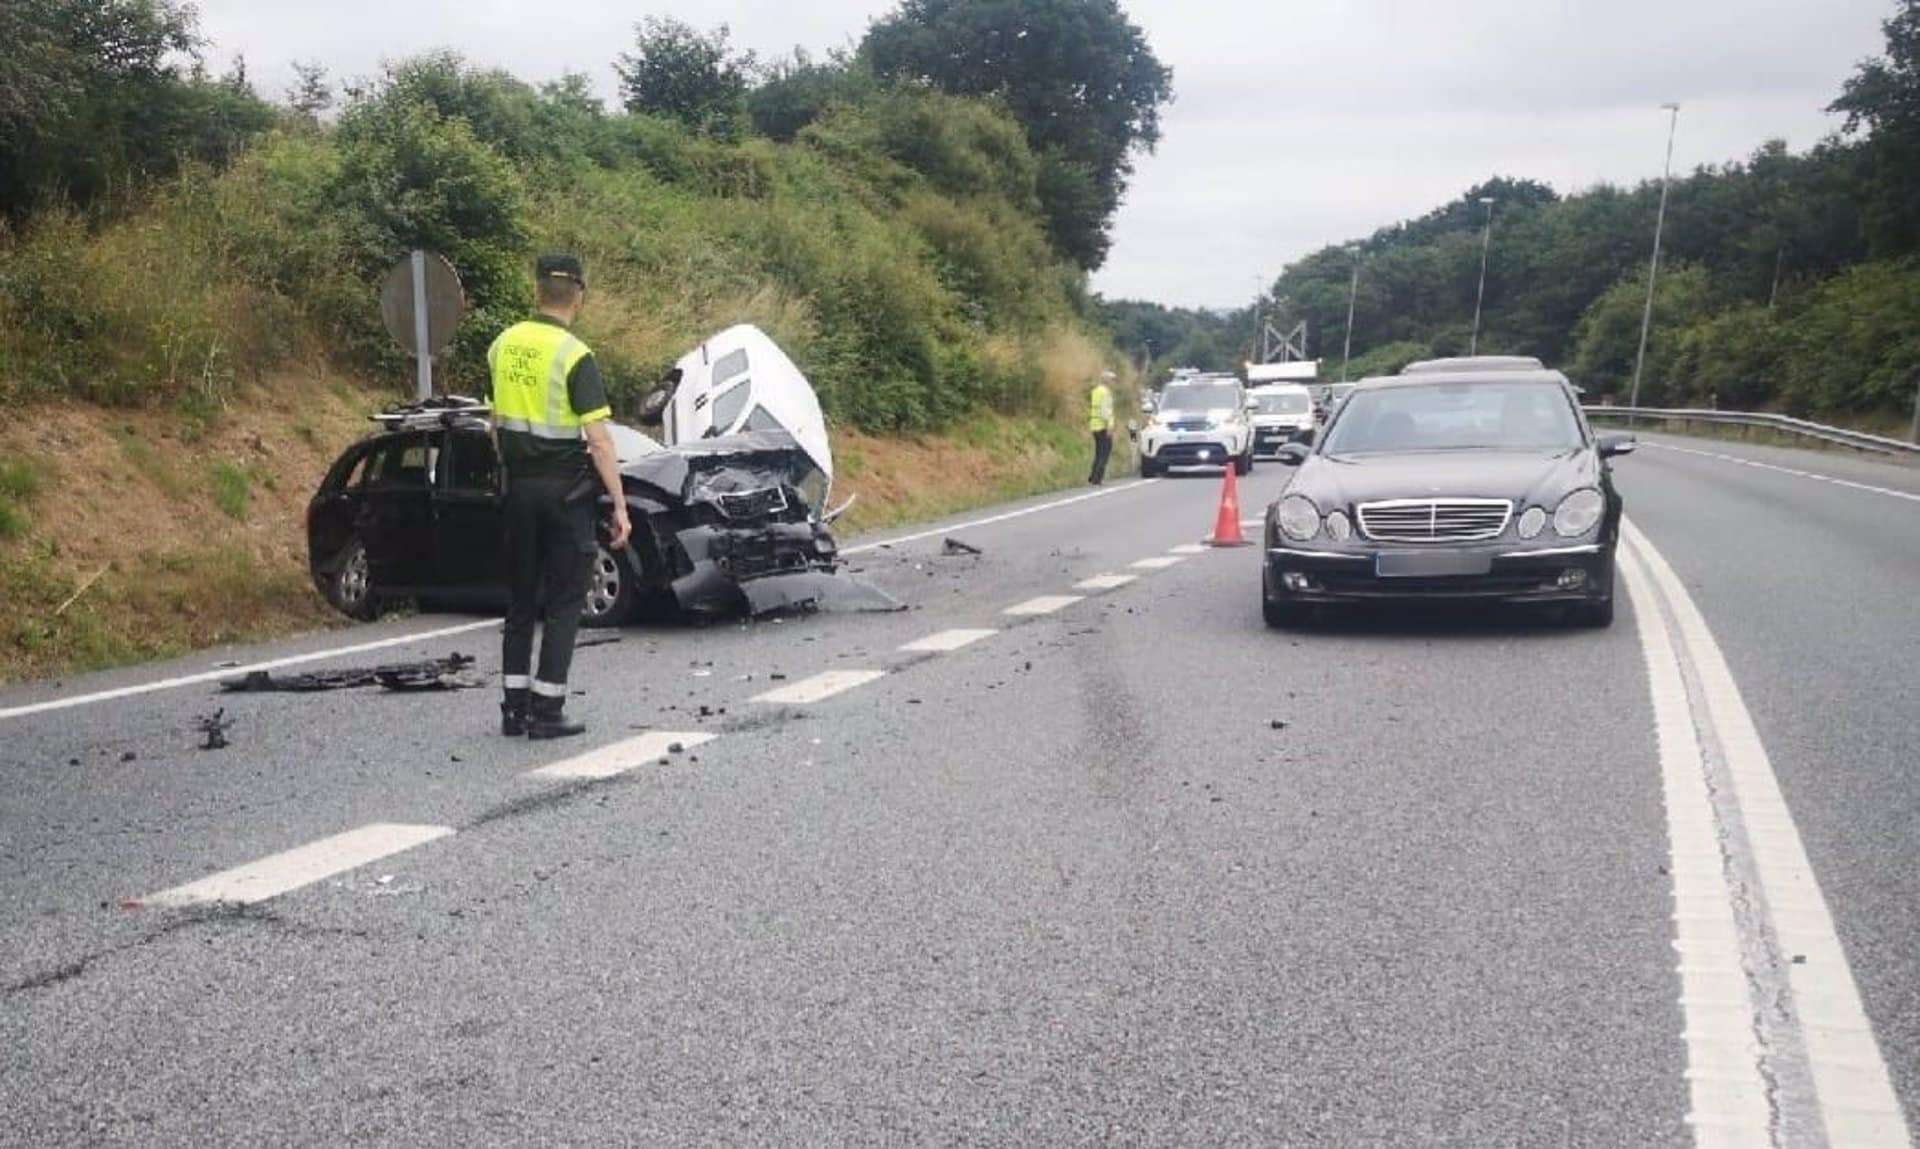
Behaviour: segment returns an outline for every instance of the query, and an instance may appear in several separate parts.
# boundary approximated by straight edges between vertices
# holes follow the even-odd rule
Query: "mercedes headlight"
[[[1295,495],[1282,500],[1277,509],[1276,518],[1283,533],[1289,538],[1297,542],[1305,542],[1312,539],[1319,533],[1321,526],[1321,516],[1315,504],[1305,496]]]
[[[1345,542],[1352,537],[1353,530],[1351,522],[1347,515],[1342,511],[1336,510],[1327,515],[1325,523],[1329,537],[1336,541]]]
[[[1548,520],[1548,513],[1541,507],[1535,506],[1527,509],[1518,519],[1517,530],[1520,539],[1531,540],[1539,536],[1546,527]]]
[[[1553,516],[1554,529],[1561,537],[1577,537],[1590,533],[1600,520],[1605,508],[1604,498],[1598,489],[1586,488],[1574,492],[1561,501]]]

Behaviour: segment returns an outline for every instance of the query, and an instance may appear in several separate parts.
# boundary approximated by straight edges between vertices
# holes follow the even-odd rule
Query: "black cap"
[[[536,264],[536,276],[541,279],[556,278],[569,280],[584,288],[586,284],[583,265],[578,257],[568,254],[546,254],[538,257]]]

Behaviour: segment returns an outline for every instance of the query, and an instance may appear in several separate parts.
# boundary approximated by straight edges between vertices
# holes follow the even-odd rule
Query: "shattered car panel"
[[[716,438],[733,438],[763,432],[785,432],[813,462],[818,472],[801,488],[815,512],[822,511],[831,492],[834,464],[824,413],[815,392],[801,371],[770,337],[752,325],[738,325],[713,335],[675,364],[679,380],[663,413],[664,440],[669,449],[685,449]]]
[[[681,609],[698,613],[733,613],[743,608],[762,614],[748,588],[759,579],[810,572],[832,572],[838,551],[829,528],[816,517],[803,493],[805,485],[820,472],[817,465],[788,433],[769,431],[702,440],[645,457],[621,468],[630,507],[646,512],[651,537],[630,544],[629,550],[642,549],[647,564],[671,571],[670,588]],[[781,606],[802,605],[802,601],[780,602]]]

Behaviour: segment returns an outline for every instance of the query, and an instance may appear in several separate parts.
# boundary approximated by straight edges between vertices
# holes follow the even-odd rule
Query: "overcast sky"
[[[1771,136],[1803,149],[1839,125],[1822,111],[1858,60],[1883,50],[1879,21],[1893,10],[1891,0],[1363,0],[1303,4],[1272,0],[1121,0],[1175,75],[1177,102],[1166,112],[1162,146],[1142,160],[1096,288],[1105,294],[1187,305],[1238,305],[1295,257],[1426,211],[1493,173],[1539,179],[1563,191],[1658,176],[1665,139],[1664,100],[1682,101],[1675,170],[1743,157]],[[773,56],[799,45],[817,51],[855,41],[892,0],[582,0],[534,6],[519,0],[198,0],[216,64],[242,52],[263,95],[282,96],[295,59],[320,61],[336,76],[371,75],[381,59],[446,46],[534,81],[583,70],[612,97],[612,59],[630,42],[632,22],[645,12],[672,14],[697,25],[730,24],[736,44]]]

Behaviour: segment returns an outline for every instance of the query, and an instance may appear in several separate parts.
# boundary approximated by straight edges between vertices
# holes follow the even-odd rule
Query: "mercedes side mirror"
[[[1290,442],[1280,446],[1273,456],[1275,461],[1286,466],[1298,466],[1303,464],[1309,456],[1309,448],[1304,444],[1296,442]]]
[[[1628,455],[1637,449],[1637,440],[1632,434],[1610,434],[1601,436],[1597,439],[1597,447],[1600,457],[1605,458]]]

